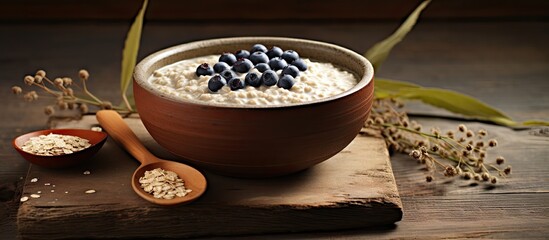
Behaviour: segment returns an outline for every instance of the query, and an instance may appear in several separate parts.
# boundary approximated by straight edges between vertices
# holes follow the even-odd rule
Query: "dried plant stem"
[[[426,166],[429,174],[426,178],[428,182],[433,181],[435,173],[449,177],[459,176],[467,180],[472,179],[489,182],[493,184],[497,183],[497,178],[491,175],[491,171],[497,172],[499,176],[505,176],[511,173],[510,165],[503,170],[490,163],[485,163],[488,149],[497,146],[497,141],[493,139],[486,142],[482,139],[487,135],[486,130],[480,129],[476,135],[472,130],[468,130],[465,125],[459,124],[457,132],[449,131],[445,134],[441,134],[437,128],[431,129],[430,133],[421,130],[421,125],[409,119],[406,112],[397,110],[404,105],[394,99],[375,99],[369,119],[365,122],[363,133],[383,137],[390,151],[408,154]],[[497,165],[504,163],[503,157],[497,157]]]
[[[126,107],[129,112],[133,112],[133,109],[128,99],[127,98],[126,94],[123,93],[122,96],[122,98]]]
[[[58,108],[60,110],[68,110],[79,109],[81,114],[88,113],[88,105],[95,106],[101,109],[113,109],[126,115],[134,111],[121,107],[116,107],[112,106],[111,102],[102,100],[91,92],[88,88],[87,83],[89,80],[89,73],[85,70],[79,70],[79,77],[82,83],[79,85],[70,78],[66,77],[60,78],[56,78],[52,80],[46,76],[46,72],[42,70],[38,70],[34,76],[25,76],[24,83],[29,86],[35,86],[46,92],[45,96],[52,96],[55,102],[56,103],[45,107],[44,112],[48,115],[54,114],[54,108]],[[30,91],[23,94],[23,97],[26,101],[31,102],[36,100],[40,97],[36,91]],[[19,94],[23,93],[22,88],[18,86],[13,86],[11,91],[15,94]],[[79,91],[79,96],[76,95],[72,86],[75,86]]]
[[[83,91],[84,93],[89,96],[97,102],[100,103],[104,102],[98,98],[89,91],[88,90],[86,82],[88,80],[84,80],[82,81]]]

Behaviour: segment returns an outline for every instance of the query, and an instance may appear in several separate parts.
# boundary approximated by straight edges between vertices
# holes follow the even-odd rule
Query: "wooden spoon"
[[[160,159],[148,151],[135,134],[127,125],[116,111],[110,110],[99,110],[96,115],[98,121],[114,140],[120,144],[134,157],[141,163],[132,176],[132,188],[139,196],[150,202],[161,205],[175,205],[184,203],[188,203],[195,200],[205,192],[207,186],[207,182],[203,174],[194,168],[185,164],[180,163],[167,160]],[[139,178],[144,176],[145,171],[156,169],[154,168],[160,168],[175,172],[184,182],[187,189],[193,190],[184,197],[176,197],[172,199],[160,199],[156,198],[151,194],[146,192],[140,187]]]

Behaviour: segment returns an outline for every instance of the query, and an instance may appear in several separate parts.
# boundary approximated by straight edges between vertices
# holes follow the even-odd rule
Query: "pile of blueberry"
[[[258,87],[262,85],[268,86],[272,86],[276,85],[281,88],[287,89],[291,89],[295,82],[295,78],[299,75],[299,72],[307,70],[307,66],[296,51],[290,50],[283,51],[281,48],[274,46],[270,49],[261,44],[255,44],[250,51],[246,50],[239,50],[234,53],[224,53],[219,57],[219,61],[212,67],[206,63],[199,65],[196,71],[196,76],[209,76],[213,75],[208,82],[209,91],[216,92],[227,84],[231,90],[236,90],[241,89],[248,85],[254,87]],[[242,80],[237,73],[246,74]],[[261,74],[249,71],[256,68]],[[280,76],[276,73],[281,70]]]

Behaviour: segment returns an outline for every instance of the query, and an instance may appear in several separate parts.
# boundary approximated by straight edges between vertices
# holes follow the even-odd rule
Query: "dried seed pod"
[[[101,108],[103,109],[107,109],[108,110],[112,109],[112,107],[113,107],[111,102],[107,101],[103,101],[101,104]]]
[[[456,170],[455,168],[451,166],[447,166],[445,169],[444,175],[447,176],[451,177],[456,175]]]
[[[57,105],[60,110],[63,110],[68,109],[68,103],[66,102],[58,102],[58,103]]]
[[[466,133],[466,137],[469,138],[473,137],[474,135],[473,131],[472,130],[468,130]]]
[[[74,90],[71,88],[66,88],[66,95],[73,97],[74,97]]]
[[[481,180],[481,178],[480,174],[475,173],[473,176],[474,180],[479,181]]]
[[[499,165],[503,164],[505,160],[502,156],[500,156],[496,158],[496,163]]]
[[[49,116],[54,114],[55,111],[53,107],[51,106],[46,106],[44,109],[44,113]]]
[[[39,75],[36,75],[34,78],[34,82],[38,84],[42,83],[43,77]]]
[[[488,181],[490,179],[490,175],[486,172],[483,172],[481,175],[483,181]]]
[[[65,86],[71,86],[73,82],[73,81],[72,79],[68,77],[64,77],[63,80],[64,87]]]
[[[461,125],[458,125],[458,131],[462,132],[466,132],[467,131],[467,127],[463,124],[459,124]]]
[[[25,84],[31,86],[29,85],[33,85],[34,81],[34,77],[29,75],[28,75],[24,77],[24,80]]]
[[[11,89],[13,94],[17,95],[22,93],[22,88],[18,86],[12,86],[12,87]]]
[[[473,146],[470,144],[466,146],[466,150],[468,151],[472,151],[473,150]]]
[[[38,70],[36,73],[37,76],[46,77],[46,72],[43,70]]]
[[[509,175],[511,172],[511,166],[507,166],[504,170],[504,174],[507,175]]]
[[[54,80],[54,84],[59,87],[60,87],[61,85],[62,87],[64,82],[62,78],[57,78]]]
[[[79,72],[79,75],[80,79],[84,80],[88,80],[89,76],[89,72],[87,70],[83,69],[82,68]]]
[[[418,150],[412,150],[414,151],[410,152],[410,156],[414,158],[415,159],[421,159],[422,157],[422,152]]]

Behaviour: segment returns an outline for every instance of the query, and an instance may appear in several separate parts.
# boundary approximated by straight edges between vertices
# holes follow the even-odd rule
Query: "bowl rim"
[[[257,37],[239,37],[219,38],[195,41],[177,45],[160,50],[149,55],[140,61],[136,66],[132,75],[133,81],[146,91],[160,98],[179,103],[210,107],[248,109],[272,109],[279,108],[300,107],[309,105],[326,103],[336,99],[343,98],[352,94],[367,86],[373,81],[374,75],[374,69],[369,60],[355,52],[346,48],[330,43],[313,40],[299,38],[279,37],[259,36]],[[290,43],[310,44],[336,50],[361,61],[365,73],[355,86],[345,91],[335,95],[320,99],[298,103],[291,103],[272,105],[246,105],[230,103],[222,103],[208,102],[192,99],[181,99],[167,94],[163,94],[158,90],[152,87],[148,82],[148,77],[145,73],[154,63],[175,54],[201,47],[209,47],[221,44],[245,42],[250,42],[255,41],[260,44],[263,41],[282,41]],[[358,74],[354,71],[353,74]]]

